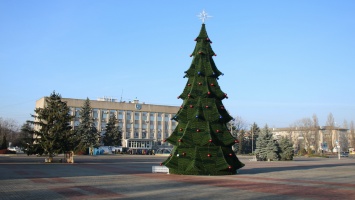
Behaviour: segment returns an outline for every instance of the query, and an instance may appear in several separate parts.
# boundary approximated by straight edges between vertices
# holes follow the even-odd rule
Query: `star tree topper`
[[[205,11],[204,9],[199,15],[197,15],[199,18],[200,20],[201,18],[203,25],[205,21],[206,20],[210,17],[211,17],[213,16],[209,16]]]

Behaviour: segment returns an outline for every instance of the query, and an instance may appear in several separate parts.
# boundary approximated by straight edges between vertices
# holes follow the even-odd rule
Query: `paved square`
[[[250,161],[250,157],[238,157],[247,165],[239,171],[239,175],[225,176],[187,176],[159,173],[152,173],[152,166],[158,166],[166,157],[139,155],[112,155],[90,156],[75,156],[75,164],[53,163],[44,163],[44,157],[20,155],[10,156],[0,156],[0,179],[1,183],[0,190],[0,199],[24,199],[28,200],[35,199],[184,199],[355,199],[355,158],[351,157],[339,159],[335,158],[295,158],[295,161],[283,162],[260,162]],[[54,159],[59,160],[61,156]]]

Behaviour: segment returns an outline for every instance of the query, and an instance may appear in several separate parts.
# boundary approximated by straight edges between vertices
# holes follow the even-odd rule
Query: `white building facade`
[[[90,100],[90,105],[92,109],[92,114],[96,127],[101,134],[104,134],[106,125],[108,122],[110,115],[115,115],[118,120],[118,125],[122,131],[122,146],[130,149],[145,150],[153,149],[154,146],[167,146],[165,139],[169,137],[177,126],[177,122],[172,119],[181,107],[175,106],[155,105],[142,103],[137,100],[126,102],[119,102],[115,99],[109,98],[101,98],[97,100]],[[62,98],[62,101],[66,102],[68,107],[70,108],[70,114],[75,116],[71,124],[73,128],[77,127],[80,123],[80,115],[79,113],[86,100],[80,99]],[[45,97],[44,97],[36,101],[36,107],[45,107]]]

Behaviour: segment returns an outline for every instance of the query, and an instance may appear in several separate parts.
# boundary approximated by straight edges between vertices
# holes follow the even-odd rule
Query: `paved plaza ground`
[[[142,155],[123,155],[75,156],[75,164],[55,163],[44,163],[44,157],[28,156],[20,154],[9,156],[0,155],[0,199],[24,199],[28,200],[37,199],[159,199],[284,199],[355,199],[355,158],[351,157],[347,158],[311,158],[297,157],[294,161],[284,162],[262,162],[250,161],[250,157],[238,157],[247,165],[239,171],[239,175],[223,176],[194,176],[152,173],[152,166],[158,166],[166,157]]]

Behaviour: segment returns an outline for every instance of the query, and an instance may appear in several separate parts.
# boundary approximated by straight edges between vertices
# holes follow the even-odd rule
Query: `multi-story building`
[[[170,136],[177,125],[177,122],[172,119],[181,107],[175,106],[155,105],[142,103],[137,100],[126,102],[119,102],[115,99],[103,97],[96,100],[90,100],[90,104],[92,109],[92,114],[97,130],[104,134],[106,125],[108,122],[110,115],[115,115],[118,120],[118,125],[122,131],[122,146],[132,149],[152,149],[154,146],[169,145],[163,141]],[[70,114],[75,116],[71,124],[74,129],[80,124],[79,112],[85,101],[84,99],[61,98],[65,102],[70,109]],[[45,97],[44,97],[36,101],[36,107],[45,107]]]
[[[278,139],[282,137],[287,137],[293,141],[295,149],[305,148],[307,146],[316,151],[337,152],[339,145],[342,151],[347,151],[348,144],[350,144],[348,136],[348,129],[344,128],[337,127],[331,126],[320,126],[318,127],[300,127],[278,128],[272,128],[271,130],[275,139]]]

